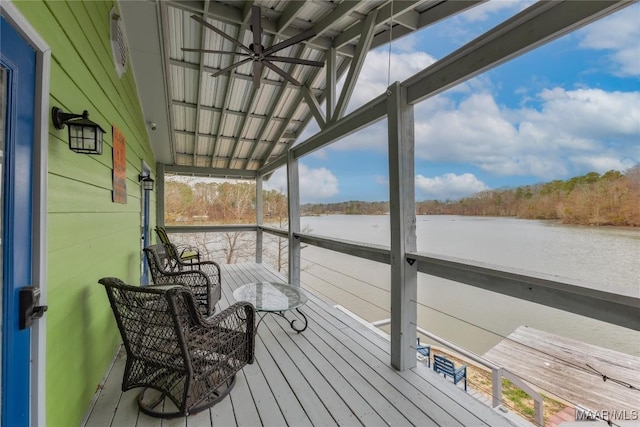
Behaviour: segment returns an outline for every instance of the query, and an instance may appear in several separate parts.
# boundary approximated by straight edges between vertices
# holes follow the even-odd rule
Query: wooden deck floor
[[[572,404],[581,406],[594,411],[637,410],[640,405],[640,399],[638,391],[626,388],[612,381],[603,381],[602,377],[595,374],[587,365],[610,378],[617,379],[633,385],[640,384],[640,358],[524,326],[521,326],[506,338],[486,353],[484,357],[511,371],[544,393],[557,396]]]
[[[152,418],[139,412],[136,404],[137,389],[122,393],[120,387],[125,358],[119,355],[87,418],[86,427],[211,426],[322,426],[381,425],[514,426],[509,420],[471,397],[448,381],[422,366],[400,373],[389,366],[389,342],[362,324],[307,292],[310,301],[302,309],[309,319],[309,329],[297,335],[283,319],[269,314],[260,325],[256,339],[256,363],[245,367],[237,377],[237,384],[228,397],[209,410],[190,417],[166,421]],[[244,283],[264,280],[284,282],[282,276],[260,264],[236,264],[223,267],[223,296],[219,306],[224,307],[234,302],[231,291]]]

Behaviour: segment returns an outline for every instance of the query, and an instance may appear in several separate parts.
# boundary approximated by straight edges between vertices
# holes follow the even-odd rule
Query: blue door
[[[1,426],[29,426],[30,382],[30,329],[19,330],[18,292],[21,287],[32,285],[32,212],[34,129],[35,73],[36,53],[21,37],[4,18],[0,18],[0,190],[0,219],[2,262],[0,285],[2,338],[1,347]]]

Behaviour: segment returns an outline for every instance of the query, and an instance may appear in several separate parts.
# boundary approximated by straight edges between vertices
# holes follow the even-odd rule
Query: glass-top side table
[[[272,313],[284,318],[288,321],[292,329],[299,333],[307,329],[308,320],[299,308],[307,303],[307,298],[303,291],[299,288],[287,284],[272,282],[256,282],[243,285],[233,291],[233,296],[236,301],[244,301],[252,303],[257,311],[263,313],[256,326],[256,330],[259,325],[267,313]],[[295,309],[302,317],[304,324],[301,328],[296,326],[297,319],[289,320],[285,315],[286,311],[292,310]]]

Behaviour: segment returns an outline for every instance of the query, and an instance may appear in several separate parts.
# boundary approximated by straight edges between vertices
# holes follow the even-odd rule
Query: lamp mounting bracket
[[[52,107],[52,120],[54,125],[56,129],[64,129],[66,122],[71,119],[79,118],[88,119],[88,111],[84,110],[82,114],[78,114],[66,113],[58,107]]]

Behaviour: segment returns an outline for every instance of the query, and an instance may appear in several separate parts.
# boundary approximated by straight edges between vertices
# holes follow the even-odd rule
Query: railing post
[[[263,196],[262,185],[263,183],[262,176],[258,174],[256,178],[256,222],[257,226],[256,233],[256,263],[262,263],[263,249],[263,232],[261,227],[263,224]]]
[[[293,151],[289,150],[287,162],[288,220],[289,249],[288,252],[289,257],[288,264],[288,279],[289,283],[295,286],[300,286],[300,251],[301,247],[299,238],[294,235],[300,232],[299,180],[298,163],[297,159],[293,156]]]
[[[541,426],[544,425],[543,406],[542,401],[535,399],[534,402],[534,408],[536,420],[537,425]]]
[[[390,209],[391,301],[391,365],[398,370],[405,370],[416,366],[416,335],[417,262],[408,262],[405,255],[416,250],[415,182],[415,160],[414,121],[413,106],[406,102],[406,89],[396,83],[388,88],[387,96],[389,171]]]
[[[492,407],[496,408],[501,405],[502,399],[502,368],[492,368]]]
[[[165,165],[162,163],[156,163],[156,225],[164,227],[165,211]]]

